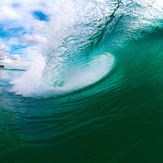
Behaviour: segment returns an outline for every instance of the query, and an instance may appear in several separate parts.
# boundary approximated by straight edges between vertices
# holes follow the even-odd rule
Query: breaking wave
[[[24,96],[49,96],[71,92],[93,84],[107,76],[116,65],[121,63],[115,61],[119,59],[115,52],[121,48],[125,48],[130,42],[144,38],[154,31],[162,29],[163,12],[162,11],[162,2],[159,0],[148,1],[134,0],[123,1],[118,0],[106,1],[99,0],[91,1],[79,1],[67,0],[69,1],[56,2],[56,16],[51,19],[49,23],[49,28],[46,32],[48,36],[48,42],[42,51],[42,55],[34,59],[34,62],[30,68],[21,77],[16,79],[11,82],[13,85],[11,91]]]

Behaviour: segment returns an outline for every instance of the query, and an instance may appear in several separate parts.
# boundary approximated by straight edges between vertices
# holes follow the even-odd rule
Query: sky
[[[53,20],[54,30],[58,33],[60,28],[62,28],[63,24],[70,24],[67,18],[75,15],[72,6],[72,2],[76,0],[0,0],[0,65],[4,65],[5,67],[12,68],[20,68],[27,69],[31,64],[33,59],[40,55],[42,47],[46,46],[47,42],[47,35],[49,28],[51,20]],[[56,18],[56,14],[59,19],[53,19]],[[53,32],[50,33],[53,34]],[[64,15],[63,13],[64,10]]]
[[[0,65],[4,65],[5,67],[14,68],[21,68],[26,69],[31,66],[31,61],[42,53],[42,49],[48,42],[47,35],[49,28],[51,20],[53,20],[53,29],[50,30],[56,30],[55,34],[59,33],[58,29],[62,28],[63,24],[69,24],[69,17],[73,16],[77,17],[77,14],[82,14],[74,11],[71,3],[76,0],[0,0]],[[85,4],[78,6],[85,6],[78,11],[85,12],[82,10],[87,10],[88,5],[86,4],[90,1],[85,1]],[[158,0],[157,6],[161,4],[162,0]],[[57,20],[55,15],[61,15],[58,18]],[[96,0],[97,1],[103,2],[103,0]],[[77,1],[81,3],[83,1]],[[63,13],[64,10],[64,15]]]
[[[69,18],[76,17],[76,14],[81,14],[73,11],[72,2],[76,0],[0,0],[0,65],[4,65],[5,67],[12,68],[18,68],[27,69],[31,64],[33,59],[40,55],[43,47],[48,43],[47,35],[49,28],[51,20],[54,22],[54,26],[52,30],[57,31],[54,33],[59,33],[59,29],[62,28],[63,24],[69,24]],[[90,1],[87,1],[78,7],[83,6],[85,7],[79,10],[84,13],[83,9],[87,11],[87,7],[89,7],[88,2]],[[60,15],[59,18],[54,20],[56,17],[56,15]],[[103,0],[95,0],[97,1],[103,2]],[[82,2],[78,1],[80,3]],[[64,10],[64,15],[63,13]]]
[[[4,65],[5,67],[14,68],[23,68],[25,69],[30,66],[33,57],[40,55],[42,46],[47,43],[47,35],[46,31],[47,31],[48,24],[51,18],[55,13],[56,7],[52,0],[48,0],[48,2],[45,0],[0,0],[0,65]]]
[[[58,31],[64,22],[64,24],[69,23],[67,17],[70,16],[75,15],[72,9],[72,0],[0,0],[0,65],[4,65],[5,67],[12,68],[20,68],[27,69],[31,65],[31,61],[35,58],[41,54],[41,50],[43,46],[46,46],[47,42],[47,35],[51,20],[53,19],[54,24],[54,30]],[[55,15],[60,15],[57,20],[54,20]],[[62,11],[65,11],[63,16]],[[57,33],[59,32],[54,32]]]

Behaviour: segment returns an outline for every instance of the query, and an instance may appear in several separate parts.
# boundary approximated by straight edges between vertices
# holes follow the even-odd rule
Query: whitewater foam
[[[38,90],[39,85],[40,87],[41,81],[42,72],[45,66],[45,58],[41,55],[38,56],[33,58],[33,61],[31,67],[26,71],[25,71],[21,77],[17,78],[10,82],[13,86],[14,85],[9,91],[14,92],[19,95],[22,95],[26,97],[33,96],[35,95]]]
[[[66,74],[63,83],[54,87],[54,86],[50,85],[43,80],[42,75],[43,70],[45,63],[44,57],[40,57],[39,60],[35,60],[33,65],[28,71],[24,73],[22,77],[16,79],[11,82],[14,86],[10,91],[20,95],[23,95],[25,97],[40,97],[58,95],[64,93],[73,92],[71,91],[77,90],[90,85],[98,81],[104,77],[106,75],[107,75],[112,68],[114,64],[114,58],[111,54],[107,53],[101,55],[90,58],[87,62],[83,63],[75,68],[70,69]],[[42,68],[38,67],[38,65],[42,66]]]

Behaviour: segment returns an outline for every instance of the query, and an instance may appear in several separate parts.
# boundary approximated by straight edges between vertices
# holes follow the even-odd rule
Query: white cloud
[[[39,1],[41,0],[30,0],[26,1],[18,0],[0,0],[0,21],[7,25],[6,26],[6,27],[11,29],[12,28],[16,28],[23,27],[27,33],[33,33],[33,31],[38,32],[45,32],[45,29],[47,25],[47,22],[37,20],[32,16],[33,11],[41,11],[47,15],[51,15],[51,9],[54,7],[51,7],[55,5],[52,2],[53,5],[48,5],[51,0],[49,0],[47,3],[46,0]],[[17,7],[14,7],[13,5],[14,3],[17,4]]]
[[[31,62],[32,61],[34,57],[42,55],[41,54],[41,49],[37,49],[39,48],[36,46],[28,46],[25,48],[20,50],[21,53],[25,55],[22,55],[21,57],[23,61],[27,61]]]
[[[9,29],[16,28],[24,28],[24,32],[27,33],[31,33],[27,34],[21,37],[21,35],[23,35],[23,32],[18,31],[20,37],[15,37],[9,36],[5,38],[0,39],[0,64],[4,64],[6,68],[7,67],[15,67],[13,66],[19,67],[23,66],[25,67],[29,66],[29,62],[32,61],[33,56],[34,56],[40,53],[39,51],[40,49],[40,44],[45,44],[47,40],[46,39],[45,37],[42,37],[42,33],[44,34],[46,30],[45,30],[47,26],[47,22],[34,19],[33,15],[32,14],[33,11],[42,11],[46,14],[49,14],[46,12],[51,11],[46,9],[47,3],[49,3],[44,0],[40,1],[41,0],[30,0],[26,1],[18,0],[0,0],[0,20],[3,25],[3,28],[7,30]],[[23,48],[27,46],[28,46],[29,43],[35,45],[35,46],[31,47]],[[13,49],[16,55],[12,55],[8,54],[13,53]],[[16,8],[12,5],[16,2]],[[20,56],[20,55],[17,54],[21,54],[21,59]],[[45,5],[41,4],[45,3]],[[9,53],[5,53],[7,52],[5,51],[9,52]],[[33,35],[30,34],[34,33]],[[13,48],[16,47],[15,49]]]
[[[6,5],[2,6],[1,7],[1,12],[4,16],[6,19],[17,20],[21,19],[21,15],[12,8],[8,6],[4,6]]]
[[[8,44],[6,45],[11,45],[9,46],[14,45],[19,45],[20,43],[20,39],[16,37],[13,37],[4,42]]]
[[[0,51],[0,60],[5,60],[6,58],[6,56],[4,52],[2,51]]]
[[[66,7],[67,11],[63,17],[67,14],[73,14],[73,11],[71,11],[71,0],[47,0],[0,0],[0,20],[4,30],[7,34],[7,30],[9,31],[13,29],[11,33],[17,28],[18,31],[14,31],[20,35],[14,36],[8,36],[5,38],[0,39],[0,43],[1,41],[5,46],[1,46],[1,42],[0,44],[0,48],[3,53],[1,53],[1,62],[5,63],[6,66],[16,66],[11,64],[15,62],[15,61],[19,61],[19,65],[23,64],[32,60],[32,59],[35,55],[39,55],[41,53],[40,49],[41,45],[43,45],[47,43],[46,34],[47,31],[49,31],[49,22],[44,21],[40,21],[34,18],[32,14],[35,11],[39,11],[44,13],[49,19],[55,15],[59,14],[57,13],[62,13],[61,8],[61,6],[64,10]],[[60,20],[60,18],[59,17],[58,22],[65,21],[69,21],[65,18]],[[20,61],[16,55],[17,55],[21,53],[21,63]],[[33,46],[28,46],[28,44],[33,44]],[[7,56],[6,52],[10,53]],[[10,55],[11,53],[15,55]],[[21,29],[19,32],[19,28]],[[56,22],[55,27],[57,24]]]
[[[5,50],[4,52],[5,48],[5,45],[4,44],[0,44],[0,59],[1,61],[6,59],[7,58],[6,55]]]
[[[10,59],[14,60],[19,61],[21,60],[19,55],[10,55]]]
[[[3,14],[1,10],[0,12],[0,21],[4,21],[6,18],[5,14],[4,13]]]
[[[4,51],[5,47],[2,43],[0,46],[0,51]]]
[[[25,69],[29,66],[29,62],[25,61],[22,61],[20,55],[16,54],[17,55],[10,54],[5,52],[6,48],[7,48],[4,44],[0,44],[0,64],[4,65],[5,67],[14,68],[21,68]]]
[[[42,37],[38,35],[24,35],[22,38],[22,39],[24,43],[37,44],[45,44],[47,41],[45,37]]]
[[[21,39],[17,37],[13,37],[9,38],[6,39],[6,37],[3,42],[4,45],[5,43],[5,49],[3,50],[7,51],[11,51],[13,46],[17,46],[21,45]]]
[[[48,23],[44,21],[34,20],[33,19],[33,24],[32,24],[34,28],[34,32],[38,33],[47,31],[47,25]]]
[[[13,55],[5,56],[7,55],[2,55],[2,58],[0,54],[0,64],[4,65],[6,68],[13,68],[26,69],[30,66],[30,62],[26,61],[22,61],[19,55]]]
[[[22,43],[21,46],[24,47],[28,45],[26,43]]]

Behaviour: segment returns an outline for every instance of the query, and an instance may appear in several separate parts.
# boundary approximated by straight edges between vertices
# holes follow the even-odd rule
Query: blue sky
[[[48,31],[50,36],[50,38],[52,34],[54,39],[55,36],[55,43],[59,45],[58,40],[62,34],[61,30],[63,26],[69,26],[72,22],[70,21],[71,17],[76,18],[76,14],[73,9],[73,2],[77,0],[0,0],[0,65],[4,65],[5,67],[24,68],[28,68],[31,64],[32,59],[37,56],[41,55],[41,51],[42,47],[46,46],[47,42]],[[49,31],[49,27],[52,27],[52,32]],[[80,4],[82,1],[76,1]],[[87,5],[87,1],[84,1]],[[84,10],[79,10],[82,12]],[[52,22],[52,24],[49,23]]]
[[[47,32],[52,18],[54,23],[53,22],[55,32],[52,31],[51,35],[55,33],[54,37],[56,37],[56,41],[61,37],[57,34],[60,32],[60,28],[65,25],[66,26],[70,25],[69,21],[71,18],[76,19],[77,15],[78,14],[80,15],[82,12],[87,11],[87,9],[91,3],[91,1],[84,0],[86,1],[66,0],[0,0],[0,64],[6,65],[4,67],[24,68],[28,67],[35,56],[40,55],[41,51],[40,49],[47,43]],[[74,1],[76,2],[81,13],[77,13],[73,9],[72,5]],[[54,19],[58,14],[60,16],[56,19],[58,20]],[[104,1],[102,0],[96,0],[99,1]],[[79,8],[85,6],[81,9]],[[90,3],[88,6],[88,2]]]
[[[46,46],[48,38],[48,36],[55,38],[55,41],[53,38],[53,43],[56,47],[59,46],[59,41],[62,35],[62,31],[64,32],[63,26],[71,26],[74,22],[82,17],[88,11],[90,6],[95,4],[96,5],[91,7],[94,8],[98,5],[99,9],[101,3],[109,3],[108,1],[102,0],[47,0],[0,0],[0,65],[4,65],[5,67],[22,68],[27,68],[31,65],[31,61],[38,56],[41,55],[42,47]],[[152,6],[154,7],[147,11],[151,11],[145,13],[146,10],[144,10],[145,16],[150,20],[152,18],[156,18],[159,14],[161,19],[162,6],[162,0],[153,0],[148,2],[141,0],[135,0],[139,5],[139,2],[144,3],[144,8],[148,8],[146,6]],[[143,23],[148,25],[149,22],[146,22],[142,19],[141,25]],[[106,12],[110,12],[110,9],[105,8]],[[128,0],[124,0],[124,3],[127,4]],[[75,7],[72,5],[75,1]],[[152,9],[157,7],[157,10]],[[92,3],[97,1],[98,3]],[[50,27],[52,29],[49,31]]]
[[[73,16],[76,17],[72,8],[72,2],[77,0],[0,0],[0,65],[4,65],[6,67],[23,68],[27,68],[31,65],[31,61],[37,56],[41,55],[42,47],[46,47],[47,41],[47,34],[49,31],[49,35],[54,34],[54,37],[59,38],[58,34],[63,24],[69,24],[69,19],[66,18]],[[50,25],[53,25],[52,28],[52,32],[50,34],[49,29]],[[58,15],[58,19],[53,19]],[[52,24],[49,22],[53,22]],[[58,35],[58,37],[55,36]]]
[[[47,35],[46,30],[49,22],[53,12],[54,14],[55,7],[52,0],[48,0],[48,3],[44,0],[27,0],[29,1],[23,0],[1,0],[0,3],[0,65],[5,65],[5,67],[27,68],[30,64],[33,57],[40,54],[40,50],[42,46],[46,44],[47,40]]]

